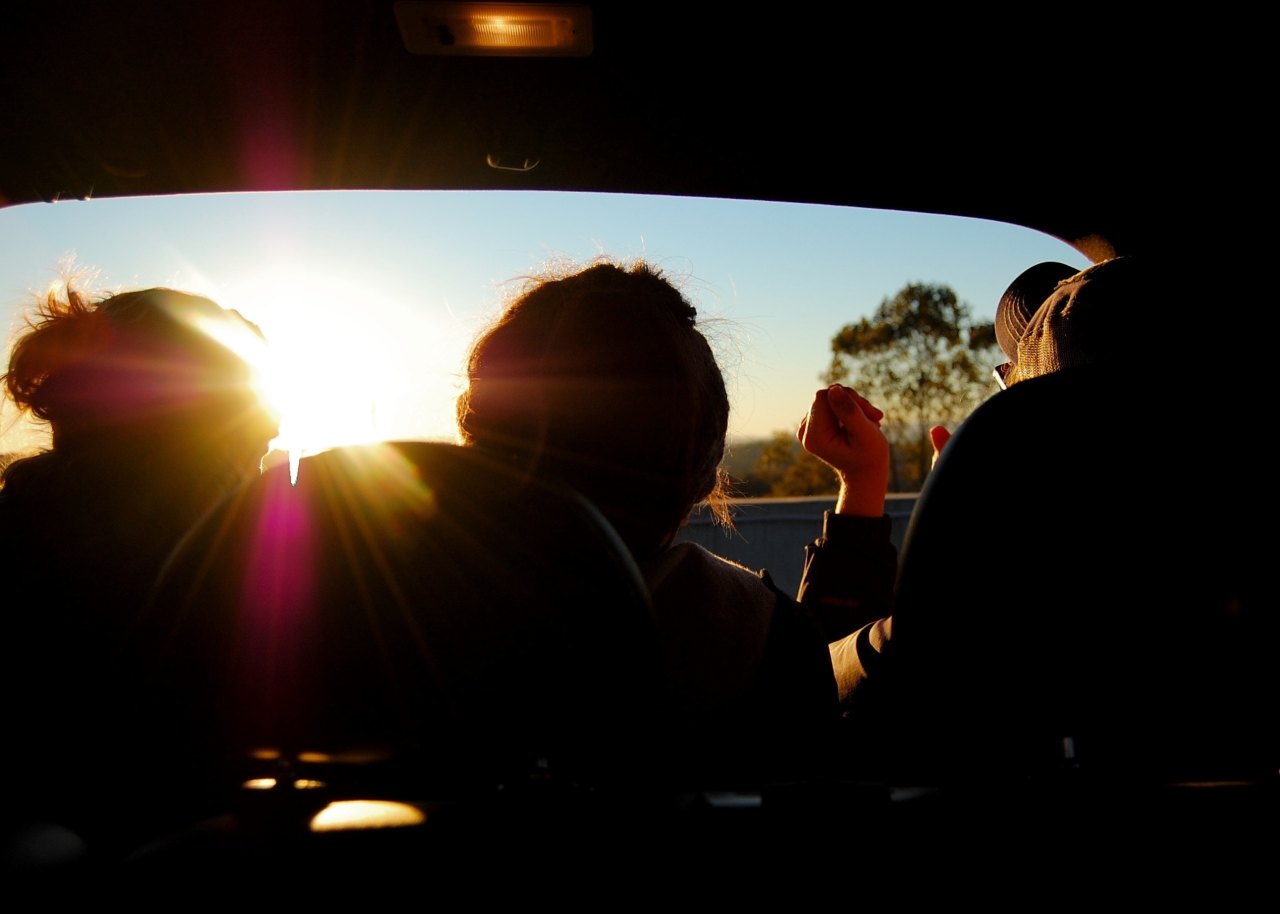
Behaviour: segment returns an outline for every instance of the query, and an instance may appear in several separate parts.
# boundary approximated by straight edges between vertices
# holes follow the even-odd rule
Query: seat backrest
[[[284,466],[270,470],[227,502],[181,545],[160,580],[143,639],[176,731],[164,737],[191,757],[234,758],[256,752],[269,757],[377,757],[410,772],[417,788],[446,790],[485,787],[539,770],[574,777],[615,777],[642,756],[647,723],[662,714],[657,645],[643,580],[625,547],[593,506],[567,488],[529,477],[472,449],[432,443],[397,443],[335,449],[303,460],[294,486]]]
[[[1091,365],[1023,381],[990,398],[957,430],[920,495],[901,553],[893,626],[894,675],[885,720],[903,763],[932,775],[995,776],[1032,770],[1052,760],[1069,737],[1079,762],[1165,777],[1274,767],[1276,739],[1272,718],[1276,678],[1269,655],[1276,642],[1274,612],[1257,602],[1241,495],[1231,489],[1234,428],[1221,426],[1202,395],[1172,389],[1167,376],[1122,376]]]

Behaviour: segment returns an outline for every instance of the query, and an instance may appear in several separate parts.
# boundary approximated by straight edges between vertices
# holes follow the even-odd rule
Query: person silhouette
[[[1224,483],[1233,457],[1218,435],[1192,431],[1196,419],[1213,413],[1199,393],[1171,393],[1167,346],[1158,345],[1172,323],[1161,319],[1162,294],[1149,261],[1118,256],[1058,281],[1019,334],[1007,389],[989,398],[960,425],[925,484],[903,543],[890,612],[830,645],[846,713],[897,777],[968,782],[1060,772],[1067,765],[1134,778],[1241,776],[1275,768],[1274,728],[1259,728],[1276,680],[1264,646],[1274,643],[1274,615],[1251,595],[1241,507]],[[1124,475],[1151,450],[1152,430],[1184,430],[1159,450],[1150,479]],[[835,543],[824,543],[821,563],[843,564]],[[821,599],[822,567],[815,567],[810,599]]]
[[[809,736],[834,718],[834,682],[825,640],[812,616],[774,586],[766,573],[749,570],[693,544],[676,542],[676,534],[700,501],[727,520],[726,482],[721,466],[730,411],[724,378],[692,305],[661,272],[642,262],[627,266],[600,261],[583,268],[534,279],[475,342],[467,363],[467,386],[456,404],[461,442],[568,483],[597,506],[635,556],[651,593],[655,623],[665,659],[665,680],[680,720],[675,724],[690,736],[688,758],[693,765],[695,742],[715,768],[761,765],[759,771],[798,760]]]
[[[52,444],[44,451],[9,462],[0,478],[0,565],[7,581],[22,582],[22,596],[9,599],[3,663],[7,718],[24,786],[11,818],[56,824],[90,842],[126,834],[147,815],[137,808],[140,783],[156,774],[147,768],[146,721],[133,718],[138,657],[130,655],[137,615],[161,566],[180,537],[232,488],[254,475],[277,429],[277,416],[261,402],[254,388],[250,350],[266,343],[256,325],[202,297],[160,287],[93,297],[68,284],[38,300],[33,315],[13,345],[2,385],[11,404],[49,429]]]

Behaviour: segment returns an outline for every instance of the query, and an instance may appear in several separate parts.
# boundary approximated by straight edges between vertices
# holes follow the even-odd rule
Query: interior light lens
[[[572,4],[431,2],[427,0],[404,0],[395,4],[395,14],[406,49],[415,54],[433,55],[514,56],[588,56],[592,50],[591,12],[588,6]]]

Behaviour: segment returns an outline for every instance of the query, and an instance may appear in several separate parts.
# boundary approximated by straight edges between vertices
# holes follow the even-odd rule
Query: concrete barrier
[[[823,513],[834,506],[834,495],[796,498],[768,498],[736,499],[731,502],[735,527],[731,530],[717,524],[704,507],[699,507],[678,536],[678,540],[698,543],[707,549],[752,569],[767,569],[776,584],[786,593],[794,594],[798,588],[803,568],[803,546],[821,536]],[[899,547],[918,495],[890,495],[885,510],[893,520],[892,540]]]

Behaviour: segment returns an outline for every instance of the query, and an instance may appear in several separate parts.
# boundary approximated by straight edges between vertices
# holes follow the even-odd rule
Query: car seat
[[[1213,409],[1208,397],[1132,364],[1123,367],[1081,366],[1020,382],[986,400],[956,431],[922,490],[901,551],[888,676],[849,715],[880,731],[898,778],[968,781],[1017,777],[1067,767],[1141,778],[1249,776],[1274,771],[1276,761],[1274,615],[1255,598],[1251,539],[1245,531],[1243,502],[1232,488],[1237,424]]]
[[[529,476],[469,447],[409,442],[340,448],[302,460],[295,486],[285,465],[271,469],[227,501],[180,545],[162,576],[135,641],[153,687],[144,689],[156,745],[191,783],[238,789],[250,780],[343,783],[358,797],[417,794],[442,799],[540,779],[593,785],[628,782],[635,766],[652,764],[657,755],[652,726],[663,717],[657,646],[644,585],[629,552],[590,503],[565,487]],[[221,804],[225,794],[198,797],[207,806]]]

